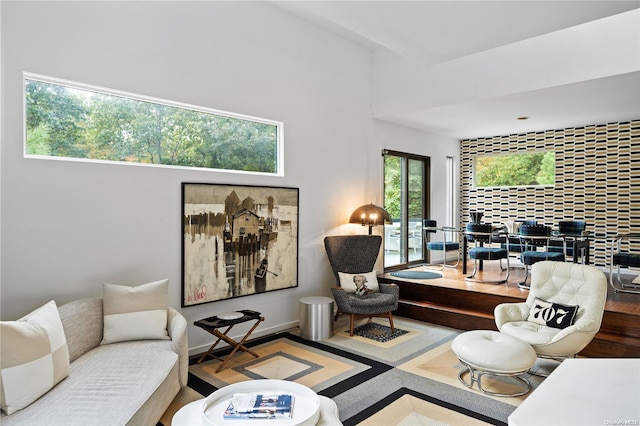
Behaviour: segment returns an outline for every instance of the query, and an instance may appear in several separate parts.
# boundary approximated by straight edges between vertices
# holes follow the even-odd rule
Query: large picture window
[[[502,187],[555,185],[555,152],[551,151],[544,152],[533,152],[484,156],[475,156],[474,169],[474,181],[476,187]]]
[[[25,74],[24,82],[25,104],[25,157],[59,158],[215,169],[282,175],[281,153],[283,125],[279,122],[156,99],[39,76]]]

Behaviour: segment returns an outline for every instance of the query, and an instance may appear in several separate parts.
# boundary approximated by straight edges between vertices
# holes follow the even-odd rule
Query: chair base
[[[462,364],[466,366],[466,370],[461,370],[458,375],[459,381],[467,387],[472,388],[474,383],[476,383],[479,390],[483,393],[491,396],[504,397],[513,397],[525,395],[531,391],[532,386],[528,380],[520,375],[525,372],[511,373],[498,373],[477,369],[472,367],[468,364],[461,360],[460,360]],[[483,375],[494,376],[511,377],[517,381],[523,387],[522,391],[511,393],[500,393],[487,390],[482,387],[482,382],[481,380]],[[469,381],[466,381],[464,377],[468,372],[469,376]]]
[[[578,357],[577,356],[577,354],[573,354],[564,356],[552,356],[537,354],[537,358],[544,359],[552,360],[561,363],[566,359],[570,359]],[[552,373],[543,373],[538,371],[534,371],[530,369],[528,372],[530,375],[534,375],[540,377],[547,377]]]
[[[621,266],[617,265],[614,271],[614,267],[610,265],[609,272],[609,283],[616,293],[640,294],[640,285],[633,283],[627,283],[623,282],[620,272]],[[614,281],[614,274],[615,276],[615,284]]]
[[[506,275],[505,275],[504,279],[496,280],[483,280],[475,279],[475,276],[478,270],[478,262],[477,258],[474,262],[474,269],[471,275],[464,278],[467,281],[480,283],[493,284],[502,284],[507,283],[510,274],[510,270],[509,261],[507,257],[507,264],[506,268],[502,268],[502,259],[500,259],[500,267],[501,271],[506,271]]]
[[[350,329],[349,327],[350,336],[354,336],[354,326],[355,320],[360,319],[368,318],[371,323],[372,318],[376,317],[381,318],[385,318],[389,319],[390,327],[393,334],[395,331],[393,320],[392,312],[377,314],[350,314],[339,312],[337,312],[334,317],[334,321],[336,321],[340,315],[349,315],[350,319]]]
[[[458,250],[457,255],[457,259],[455,264],[448,264],[447,262],[446,255],[446,251],[445,253],[442,264],[438,263],[438,264],[433,263],[425,264],[422,266],[425,268],[431,269],[442,270],[445,268],[456,268],[459,266],[460,262],[460,253]],[[430,251],[434,251],[436,250],[432,250]]]
[[[443,270],[446,268],[451,268],[455,269],[459,266],[460,260],[460,256],[458,256],[458,258],[455,264],[447,264],[445,259],[445,263],[441,264],[426,264],[422,265],[424,269],[428,269]]]

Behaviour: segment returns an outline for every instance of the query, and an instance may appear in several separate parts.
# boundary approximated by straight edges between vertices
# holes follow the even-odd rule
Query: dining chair
[[[474,260],[474,269],[471,275],[465,278],[465,280],[476,282],[497,284],[506,283],[509,277],[510,268],[509,267],[509,243],[507,238],[505,241],[506,248],[498,247],[492,245],[492,238],[494,235],[492,224],[474,223],[467,223],[466,228],[465,237],[467,241],[474,244],[468,251],[469,258]],[[475,277],[478,270],[478,262],[488,260],[499,260],[501,270],[506,271],[506,275],[502,278],[495,280],[476,279]],[[502,259],[506,259],[506,269],[502,267]]]
[[[525,248],[520,257],[522,262],[525,266],[525,273],[524,280],[517,285],[521,288],[529,289],[530,287],[527,283],[529,267],[538,262],[547,260],[554,261],[564,261],[565,257],[563,252],[558,252],[550,251],[551,229],[549,226],[541,225],[521,225],[519,229],[520,244]]]
[[[446,267],[455,268],[459,265],[460,259],[460,245],[458,241],[447,240],[447,233],[449,232],[446,227],[442,228],[438,228],[436,220],[424,220],[424,226],[423,231],[424,235],[423,239],[427,242],[426,247],[429,252],[435,251],[439,251],[443,252],[443,257],[442,264],[438,265],[440,270]],[[450,251],[456,251],[457,255],[457,260],[455,264],[448,264],[446,254]],[[430,234],[437,235],[438,231],[440,231],[442,235],[442,241],[429,241],[428,237]],[[435,264],[429,264],[425,267],[435,267]]]
[[[633,279],[623,279],[621,275],[621,266],[631,271],[640,269],[640,233],[631,233],[616,235],[612,242],[611,251],[611,257],[609,263],[609,283],[616,293],[620,292],[625,293],[640,294],[640,275]]]
[[[518,260],[521,254],[524,250],[524,246],[521,244],[519,236],[517,236],[520,226],[525,225],[536,225],[538,220],[532,219],[517,219],[512,221],[507,221],[504,223],[505,231],[508,235],[498,234],[493,237],[493,242],[499,242],[503,248],[508,248],[504,241],[508,238],[509,242],[508,246],[509,254],[512,259]],[[521,268],[520,264],[515,266],[511,268]]]
[[[555,252],[563,252],[566,261],[571,258],[577,261],[577,257],[574,251],[579,244],[575,244],[580,241],[588,240],[588,235],[586,232],[586,220],[571,220],[569,221],[559,221],[557,236],[562,239],[562,241],[556,240],[550,242],[549,250]],[[577,249],[580,255],[581,263],[588,263],[589,250],[587,241],[586,244],[582,244]]]

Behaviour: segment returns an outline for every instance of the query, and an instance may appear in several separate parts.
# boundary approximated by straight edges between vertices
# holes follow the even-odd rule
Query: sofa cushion
[[[96,297],[73,300],[58,307],[58,311],[63,325],[69,351],[70,362],[74,362],[78,358],[85,353],[100,345],[103,337],[103,303],[102,298]]]
[[[2,418],[2,426],[25,425],[58,425],[62,426],[111,425],[120,425],[131,424],[137,413],[153,395],[159,392],[167,393],[166,398],[171,401],[180,388],[178,377],[179,363],[177,354],[171,349],[172,341],[146,341],[125,342],[99,346],[83,355],[71,364],[69,377],[60,383],[53,389],[26,409],[9,416]],[[167,407],[158,405],[157,412],[158,419]],[[139,424],[157,424],[153,421]]]
[[[103,284],[103,300],[104,328],[102,344],[107,344],[124,341],[152,339],[169,339],[167,327],[168,279],[133,287],[110,284]]]
[[[51,301],[38,309],[16,321],[4,321],[0,323],[0,333],[2,340],[0,386],[2,409],[8,414],[12,414],[26,407],[46,393],[69,374],[69,353],[62,324],[55,302]]]

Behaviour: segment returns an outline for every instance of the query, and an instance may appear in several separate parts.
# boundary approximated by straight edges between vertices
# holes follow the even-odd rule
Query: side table
[[[242,315],[237,318],[229,319],[220,318],[216,316],[203,319],[194,322],[195,326],[199,327],[218,338],[214,343],[199,359],[196,363],[200,363],[207,357],[218,359],[222,361],[220,365],[216,368],[216,373],[220,372],[235,353],[239,350],[249,353],[256,358],[260,356],[243,345],[247,339],[264,319],[259,312],[248,310],[242,310],[237,312]],[[240,341],[236,341],[228,336],[229,331],[237,324],[254,320],[255,322]],[[233,348],[226,358],[219,358],[212,353],[220,341],[225,341]],[[227,327],[222,333],[220,329]]]
[[[333,318],[334,302],[333,298],[318,296],[300,298],[300,336],[304,339],[313,341],[322,340],[327,340],[333,336]]]

